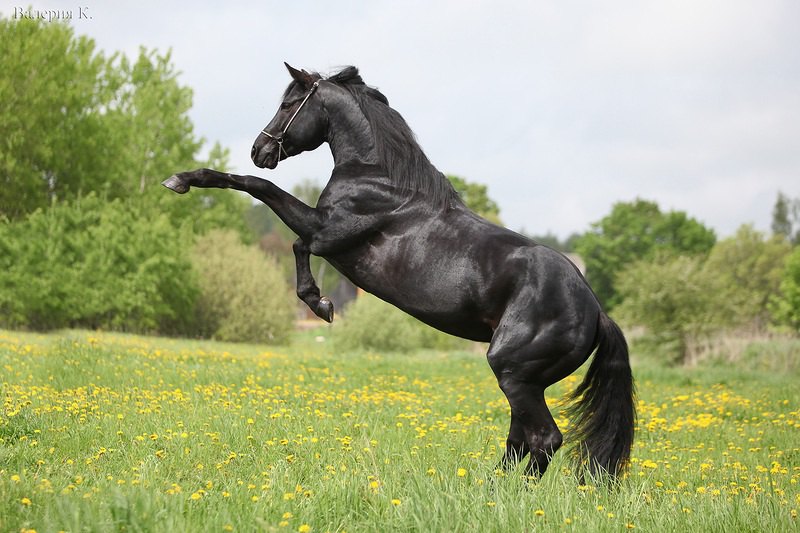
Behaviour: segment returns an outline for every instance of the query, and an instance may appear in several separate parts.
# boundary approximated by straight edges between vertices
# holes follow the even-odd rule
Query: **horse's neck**
[[[371,128],[363,113],[354,102],[336,102],[341,105],[331,106],[328,117],[329,121],[328,140],[335,165],[339,166],[353,162],[371,165],[378,164],[377,153]]]

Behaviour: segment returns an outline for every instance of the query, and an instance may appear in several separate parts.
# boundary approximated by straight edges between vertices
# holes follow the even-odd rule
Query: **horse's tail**
[[[578,438],[577,451],[581,460],[588,460],[589,469],[593,475],[605,472],[615,476],[621,473],[627,465],[633,441],[636,415],[634,386],[626,340],[618,325],[602,311],[598,321],[598,347],[585,378],[569,398],[575,402],[567,411],[572,427],[570,434]]]

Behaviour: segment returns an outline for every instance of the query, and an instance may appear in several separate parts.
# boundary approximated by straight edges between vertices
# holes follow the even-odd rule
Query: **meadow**
[[[410,354],[339,352],[330,341],[314,342],[322,330],[302,335],[285,348],[70,331],[45,335],[0,331],[0,531],[294,531],[299,532],[414,531],[791,531],[800,529],[800,391],[796,362],[779,369],[770,366],[768,346],[736,364],[718,362],[691,368],[671,367],[633,353],[640,416],[629,474],[616,486],[579,482],[567,454],[559,451],[547,474],[539,481],[525,479],[521,469],[505,474],[495,468],[505,441],[509,409],[481,353],[477,351],[421,352]],[[560,399],[579,382],[581,372],[548,389],[548,402],[562,428],[570,429]]]

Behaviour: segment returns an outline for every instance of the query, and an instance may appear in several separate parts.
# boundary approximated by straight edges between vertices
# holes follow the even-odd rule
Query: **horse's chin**
[[[276,153],[271,152],[267,152],[259,157],[253,159],[253,163],[259,168],[272,170],[277,167],[279,158]]]

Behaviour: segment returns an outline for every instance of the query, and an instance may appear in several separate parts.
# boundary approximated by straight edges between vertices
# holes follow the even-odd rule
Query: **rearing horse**
[[[619,474],[627,463],[633,440],[635,413],[633,382],[626,341],[619,327],[605,314],[592,290],[575,266],[560,253],[487,221],[468,210],[443,174],[429,162],[403,118],[389,106],[384,94],[365,84],[354,66],[326,78],[287,66],[292,78],[278,112],[256,139],[250,156],[257,167],[273,169],[284,159],[328,143],[336,166],[314,209],[265,179],[204,169],[176,174],[163,182],[165,186],[181,194],[193,187],[231,188],[246,192],[270,207],[300,237],[294,244],[298,297],[326,322],[333,320],[333,304],[321,295],[309,268],[309,253],[323,257],[352,282],[437,329],[467,339],[491,343],[486,358],[511,406],[511,421],[502,466],[508,470],[529,453],[528,475],[542,475],[563,438],[545,402],[544,389],[574,372],[597,350],[586,377],[573,394],[571,410],[578,451],[593,473]]]

